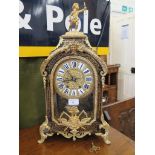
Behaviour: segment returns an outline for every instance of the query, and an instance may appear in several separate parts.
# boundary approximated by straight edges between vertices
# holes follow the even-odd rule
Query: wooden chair
[[[105,117],[108,123],[113,127],[129,137],[134,140],[135,138],[135,98],[130,98],[132,99],[129,99],[113,103],[103,106],[103,109]]]

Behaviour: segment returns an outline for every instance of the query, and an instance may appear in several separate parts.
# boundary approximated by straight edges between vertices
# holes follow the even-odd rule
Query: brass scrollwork
[[[45,123],[44,121],[40,127],[40,131],[41,139],[38,140],[39,145],[40,144],[43,143],[48,136],[53,136],[53,134],[55,134],[50,132],[50,128],[47,116],[45,116]]]
[[[100,133],[95,133],[96,136],[100,136],[106,144],[111,144],[111,141],[109,139],[109,130],[110,126],[109,125],[104,119],[103,112],[101,115],[101,120],[102,124],[99,125],[99,129],[104,129],[105,131],[105,133],[99,132]]]
[[[77,106],[68,106],[66,107],[67,111],[71,114],[69,114],[63,111],[58,119],[58,120],[60,124],[61,125],[67,127],[64,130],[64,132],[59,132],[60,135],[61,133],[64,137],[69,138],[73,137],[73,140],[76,140],[76,136],[77,138],[81,138],[83,137],[87,134],[91,135],[90,134],[90,132],[84,132],[82,133],[77,130],[80,128],[82,128],[84,131],[85,129],[84,125],[85,127],[87,124],[91,119],[91,118],[87,116],[87,114],[84,110],[80,112],[80,113],[78,116],[79,110]],[[69,127],[70,131],[68,134],[66,131]],[[81,114],[82,115],[86,116],[80,119]],[[67,117],[68,119],[65,118]]]

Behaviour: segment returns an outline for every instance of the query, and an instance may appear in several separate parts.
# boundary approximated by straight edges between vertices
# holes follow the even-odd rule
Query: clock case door
[[[97,86],[98,81],[98,77],[97,72],[94,66],[89,60],[84,58],[85,57],[77,56],[73,56],[69,55],[71,56],[67,56],[58,61],[54,66],[52,71],[50,75],[50,79],[51,95],[53,96],[51,99],[51,108],[52,114],[51,112],[52,117],[52,121],[56,123],[57,125],[61,125],[60,121],[59,121],[61,114],[62,116],[62,118],[66,118],[68,121],[69,117],[68,114],[69,116],[68,108],[70,108],[68,105],[68,99],[65,98],[65,97],[58,94],[54,86],[55,80],[54,81],[55,72],[56,68],[63,62],[67,60],[79,60],[84,61],[91,66],[91,67],[93,71],[94,81],[93,87],[91,93],[81,98],[79,98],[79,105],[74,108],[80,111],[75,115],[79,116],[79,122],[78,122],[79,124],[81,120],[86,119],[90,121],[86,122],[85,123],[85,129],[87,125],[88,127],[96,121],[97,111],[98,95],[94,92],[98,92],[98,84]]]
[[[54,50],[42,64],[41,67],[41,73],[43,77],[44,87],[45,91],[46,113],[46,117],[48,121],[48,125],[50,128],[50,132],[60,134],[67,138],[73,137],[73,139],[85,137],[83,136],[98,133],[102,132],[103,133],[105,132],[99,127],[104,121],[102,109],[102,88],[103,90],[105,76],[107,72],[107,67],[105,63],[97,55],[93,49],[92,49],[86,36],[84,35],[80,37],[67,37],[65,35],[60,38],[60,41],[56,50]],[[60,60],[60,62],[65,59],[69,59],[72,58],[83,59],[89,63],[93,69],[94,77],[94,88],[91,94],[81,99],[80,100],[80,104],[77,106],[73,106],[68,109],[67,110],[66,105],[69,101],[56,93],[54,86],[54,75],[56,66]],[[77,117],[71,117],[75,115]]]

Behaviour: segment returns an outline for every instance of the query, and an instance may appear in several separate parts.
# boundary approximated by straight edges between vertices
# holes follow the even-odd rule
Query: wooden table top
[[[19,139],[20,137],[20,155],[89,155],[93,154],[102,155],[134,155],[134,141],[133,141],[118,131],[111,127],[110,132],[110,136],[111,144],[109,145],[104,144],[103,140],[99,137],[93,136],[87,136],[81,139],[77,139],[75,142],[71,139],[67,139],[61,136],[56,135],[45,140],[46,141],[42,144],[38,144],[37,141],[40,137],[39,132],[39,126],[36,126],[36,127],[24,129],[20,130]],[[93,152],[89,152],[90,147],[91,149],[91,144],[92,140],[96,146],[100,146],[100,149],[97,153]]]

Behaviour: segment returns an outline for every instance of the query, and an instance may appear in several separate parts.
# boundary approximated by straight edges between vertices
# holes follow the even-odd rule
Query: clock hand
[[[76,79],[80,79],[73,76],[72,75],[69,71],[68,69],[67,72],[71,78],[70,82],[71,81],[76,82]]]
[[[75,83],[77,80],[78,79],[82,79],[80,78],[73,77],[72,79]]]
[[[72,79],[73,77],[69,71],[67,69],[67,72]]]
[[[76,78],[76,80],[78,79],[82,79],[80,78]]]
[[[81,79],[79,78],[71,77],[73,78],[69,79],[68,78],[62,81],[63,82],[67,82],[71,81],[76,82],[77,79]]]
[[[68,78],[62,81],[63,82],[67,82],[72,81],[72,79],[68,79]]]

